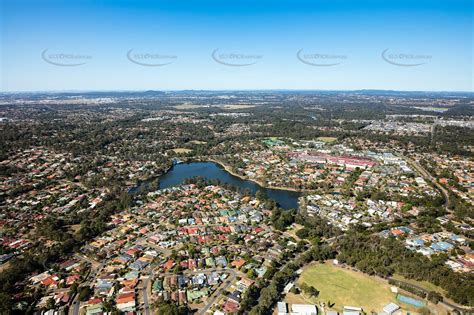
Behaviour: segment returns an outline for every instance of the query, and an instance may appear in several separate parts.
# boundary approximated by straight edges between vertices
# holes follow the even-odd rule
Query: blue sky
[[[273,89],[371,89],[473,91],[473,13],[472,0],[404,0],[342,1],[338,0],[286,1],[246,0],[232,1],[169,1],[117,0],[103,1],[1,0],[1,91],[88,90]]]

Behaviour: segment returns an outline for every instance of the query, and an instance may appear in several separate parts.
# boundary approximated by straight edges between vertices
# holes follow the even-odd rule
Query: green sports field
[[[299,283],[305,282],[307,284],[314,287],[320,291],[319,297],[306,299],[314,304],[318,301],[336,303],[332,309],[341,311],[344,306],[349,306],[362,307],[365,312],[375,311],[380,313],[384,306],[391,302],[396,302],[396,295],[390,291],[390,285],[386,282],[377,278],[368,276],[361,273],[335,266],[330,263],[324,264],[313,264],[306,267],[303,272],[300,278]]]

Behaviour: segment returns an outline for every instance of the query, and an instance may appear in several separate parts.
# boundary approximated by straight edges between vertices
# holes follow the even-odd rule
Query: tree
[[[55,308],[55,300],[53,298],[49,298],[47,301],[46,305],[46,309],[49,310],[51,310]]]
[[[165,302],[157,305],[156,310],[156,314],[161,315],[185,315],[189,313],[189,309],[185,306],[179,307],[175,304],[170,302]]]
[[[157,314],[160,315],[178,315],[178,306],[173,303],[163,303],[159,305],[157,309]]]
[[[11,298],[8,294],[0,292],[0,314],[11,314],[13,305]]]
[[[430,291],[427,296],[427,299],[433,303],[436,304],[441,301],[443,301],[443,296],[439,293],[434,291]]]
[[[261,201],[269,199],[268,198],[268,197],[265,191],[260,189],[256,192],[256,198]]]
[[[251,279],[255,279],[256,276],[255,273],[254,269],[249,269],[247,273],[247,276]]]
[[[109,312],[109,313],[118,312],[118,310],[115,305],[114,305],[112,301],[104,301],[103,303],[103,307],[104,311]]]
[[[251,310],[250,309],[249,315],[260,315],[264,314],[264,311],[263,311],[261,306],[259,305],[254,306]]]
[[[293,286],[290,290],[291,293],[296,294],[300,294],[300,290],[295,286]]]
[[[430,310],[426,307],[424,307],[420,309],[420,314],[423,315],[429,315],[431,314]]]
[[[81,287],[79,292],[79,296],[78,297],[80,301],[85,301],[89,298],[92,293],[92,292],[89,286],[84,286],[86,287]]]
[[[300,286],[301,291],[304,291],[302,292],[307,293],[309,289],[309,287],[304,281]]]
[[[69,290],[69,295],[71,295],[71,296],[77,293],[78,287],[78,285],[75,281],[71,286]]]
[[[317,297],[319,295],[320,291],[315,288],[316,287],[310,286],[308,292],[309,290],[308,294],[309,292],[310,296]]]

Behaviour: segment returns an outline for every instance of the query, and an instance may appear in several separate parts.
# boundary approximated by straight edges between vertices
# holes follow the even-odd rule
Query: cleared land
[[[8,269],[9,267],[10,269],[11,264],[10,266],[10,262],[7,262],[0,265],[0,272],[2,272]]]
[[[174,151],[176,153],[188,153],[193,151],[191,149],[183,148],[176,148],[171,150]]]
[[[295,223],[294,223],[290,226],[292,227],[285,232],[290,235],[296,239],[296,240],[300,240],[300,239],[296,234],[296,232],[303,228],[303,226],[299,224]]]
[[[318,137],[317,140],[329,143],[334,142],[338,139],[334,137]]]
[[[211,108],[209,107],[215,108],[219,108],[227,110],[240,109],[246,109],[255,107],[255,105],[240,104],[236,104],[216,105],[209,105],[189,104],[182,104],[173,106],[175,108],[179,110],[186,110],[204,108]]]
[[[77,233],[80,230],[81,226],[80,224],[74,224],[76,225],[71,225],[67,226],[73,233]]]
[[[333,309],[341,312],[344,306],[349,306],[362,307],[366,313],[372,311],[381,312],[384,306],[391,302],[393,302],[403,307],[404,310],[414,310],[403,305],[396,301],[396,295],[390,291],[390,285],[386,282],[377,278],[368,276],[351,270],[335,266],[328,262],[324,264],[311,264],[305,268],[298,282],[301,284],[303,282],[318,289],[321,292],[317,298],[312,297],[310,298],[305,295],[299,297],[312,303],[319,304],[318,302],[328,302],[335,303]],[[296,299],[296,297],[288,297],[292,299]]]
[[[182,104],[174,106],[174,108],[182,110],[190,109],[194,109],[210,107],[210,105],[204,105],[186,104]]]
[[[255,107],[255,105],[243,104],[230,104],[228,105],[224,105],[223,108],[226,109],[244,109],[251,108]]]

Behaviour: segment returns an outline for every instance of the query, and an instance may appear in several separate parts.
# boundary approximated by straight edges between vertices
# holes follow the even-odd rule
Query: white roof
[[[391,303],[387,305],[383,308],[383,311],[389,314],[393,313],[394,312],[400,308],[397,304],[393,303]]]
[[[135,301],[131,301],[129,302],[118,304],[117,303],[117,307],[120,311],[121,310],[131,307],[134,307],[136,305]]]
[[[344,306],[344,311],[362,311],[362,308],[358,307],[348,306]]]
[[[303,315],[316,315],[317,313],[317,309],[315,305],[309,304],[292,304],[292,306],[291,308],[293,313],[295,313]]]
[[[290,282],[285,286],[284,291],[286,293],[287,293],[291,290],[294,285],[294,283],[292,282]]]
[[[286,315],[287,311],[287,306],[285,302],[278,302],[277,305],[279,314],[280,313],[285,313]]]

